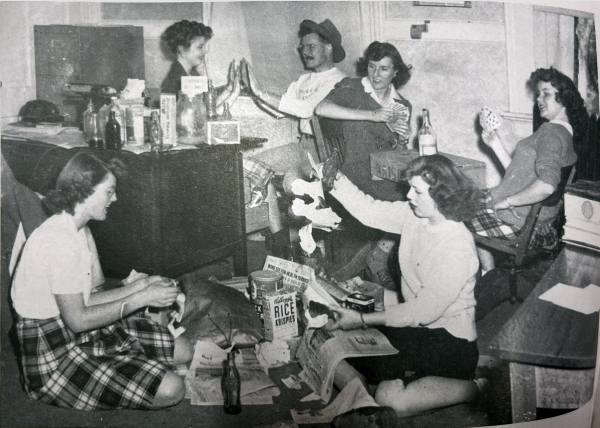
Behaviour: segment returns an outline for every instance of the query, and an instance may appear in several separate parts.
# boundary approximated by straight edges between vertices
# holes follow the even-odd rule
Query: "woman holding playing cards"
[[[403,200],[405,196],[398,183],[387,180],[376,179],[371,175],[370,154],[375,152],[392,150],[399,144],[406,144],[411,132],[410,122],[412,105],[397,92],[410,78],[411,66],[404,63],[397,49],[392,44],[375,41],[368,46],[363,57],[357,62],[357,75],[364,77],[343,79],[315,109],[317,115],[337,120],[325,120],[323,125],[329,127],[333,134],[343,136],[344,147],[342,172],[363,191],[377,199],[389,201]],[[370,238],[377,244],[368,243],[352,259],[349,264],[333,275],[341,279],[348,279],[367,267],[371,275],[369,279],[387,288],[396,288],[387,266],[389,255],[398,241],[395,237],[388,235]]]
[[[404,173],[404,178],[410,186],[406,201],[391,202],[376,200],[363,192],[345,176],[329,168],[324,168],[325,187],[332,187],[331,194],[354,216],[365,225],[402,235],[399,251],[399,262],[402,271],[400,291],[385,290],[385,311],[365,313],[346,308],[332,308],[336,315],[325,328],[348,330],[370,327],[378,328],[400,353],[391,356],[353,358],[341,362],[336,369],[334,381],[340,390],[357,376],[365,386],[377,385],[373,398],[379,405],[392,407],[401,416],[408,416],[447,406],[475,400],[479,397],[482,381],[474,380],[478,359],[474,288],[479,265],[473,237],[462,222],[469,217],[477,205],[480,193],[475,184],[468,178],[445,156],[437,155],[418,157],[410,163]]]
[[[482,205],[475,215],[466,225],[472,232],[483,236],[513,238],[523,226],[531,205],[543,201],[555,191],[561,179],[561,168],[572,166],[578,160],[573,145],[573,140],[584,133],[588,119],[583,100],[571,79],[553,68],[539,69],[532,73],[528,82],[528,88],[534,94],[536,103],[544,122],[535,133],[512,146],[498,129],[497,122],[484,120],[483,125],[482,139],[493,151],[505,170],[504,176],[499,185],[486,191],[482,200]],[[552,223],[558,216],[560,205],[550,207],[543,207],[530,243],[531,248],[541,247],[554,248],[558,241],[558,232]],[[477,248],[483,274],[494,268],[494,259],[490,252],[482,248]]]
[[[410,136],[411,105],[397,90],[409,81],[411,66],[404,63],[398,51],[393,45],[375,41],[368,46],[363,57],[357,62],[357,75],[363,77],[343,79],[315,109],[316,115],[337,120],[326,122],[332,128],[332,134],[343,136],[345,146],[342,172],[364,192],[378,199],[387,200],[397,200],[403,197],[396,183],[385,180],[373,181],[371,173],[369,156],[372,152],[391,150],[399,144],[405,144]]]
[[[170,279],[157,276],[138,275],[123,281],[123,287],[93,292],[103,281],[94,241],[87,224],[90,220],[103,221],[111,204],[117,200],[116,193],[117,178],[124,173],[124,165],[117,158],[106,163],[89,154],[79,153],[68,162],[58,177],[56,187],[43,201],[54,214],[31,234],[24,247],[12,284],[12,298],[17,317],[16,323],[24,388],[30,398],[60,407],[88,410],[117,409],[159,409],[177,404],[185,395],[185,384],[172,370],[172,366],[190,361],[193,349],[186,339],[172,337],[167,328],[144,319],[127,318],[129,314],[147,306],[168,307],[174,302],[179,292]]]

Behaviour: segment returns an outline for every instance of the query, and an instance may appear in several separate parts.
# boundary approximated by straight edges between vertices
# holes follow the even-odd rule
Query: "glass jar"
[[[202,94],[197,95],[191,98],[187,94],[181,93],[176,105],[176,130],[178,143],[192,145],[198,145],[202,143],[206,143],[206,126],[207,116],[206,108]]]

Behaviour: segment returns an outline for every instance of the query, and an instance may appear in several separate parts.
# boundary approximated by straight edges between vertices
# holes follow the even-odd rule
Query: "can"
[[[261,300],[266,296],[275,294],[282,290],[283,290],[283,275],[272,270],[261,270],[250,273],[250,297],[253,302]]]
[[[367,313],[374,312],[374,297],[360,293],[355,293],[346,297],[346,307],[360,312]]]

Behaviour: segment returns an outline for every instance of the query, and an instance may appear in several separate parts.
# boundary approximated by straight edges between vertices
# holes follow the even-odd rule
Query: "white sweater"
[[[463,223],[447,220],[435,226],[429,224],[428,219],[416,217],[407,202],[388,202],[376,200],[362,192],[347,177],[343,176],[336,181],[332,195],[341,202],[350,213],[365,225],[388,232],[402,235],[399,250],[399,260],[401,271],[401,290],[405,303],[398,303],[398,296],[396,292],[386,290],[385,299],[386,325],[392,327],[413,327],[444,328],[456,337],[474,341],[477,337],[474,318],[476,302],[474,296],[475,277],[479,264],[473,238]]]

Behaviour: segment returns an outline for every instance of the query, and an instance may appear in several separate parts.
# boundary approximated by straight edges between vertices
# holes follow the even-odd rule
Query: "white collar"
[[[573,131],[572,127],[568,122],[561,120],[553,120],[549,122],[561,125],[566,128],[567,131],[572,135],[573,135]]]
[[[382,100],[379,99],[367,76],[362,78],[361,82],[364,88],[365,92],[371,96],[378,104],[382,105]],[[401,98],[391,82],[389,86],[390,90],[389,99],[389,104],[391,104],[394,98]]]

